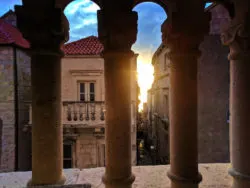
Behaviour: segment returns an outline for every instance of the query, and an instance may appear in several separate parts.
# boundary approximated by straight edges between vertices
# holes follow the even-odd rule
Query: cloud
[[[145,62],[146,63],[151,63],[152,56],[161,43],[161,25],[167,17],[167,16],[164,10],[159,5],[152,3],[144,3],[137,5],[134,9],[134,11],[138,12],[138,29],[137,40],[132,49],[137,53],[139,53],[141,57]]]
[[[66,8],[64,12],[68,19],[70,24],[70,42],[73,41],[92,35],[97,35],[97,10],[99,10],[99,7],[94,3],[88,0],[76,0],[69,4]]]
[[[89,0],[76,0],[74,1],[67,6],[64,12],[68,15],[72,15],[79,11],[81,12],[88,13],[96,13],[96,11],[100,9],[96,4]]]

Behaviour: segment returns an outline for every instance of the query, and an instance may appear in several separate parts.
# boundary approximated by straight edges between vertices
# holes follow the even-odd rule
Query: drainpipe
[[[14,77],[14,98],[15,112],[14,110],[15,118],[15,171],[18,171],[18,132],[19,134],[18,125],[19,116],[18,111],[19,107],[18,94],[18,76],[17,55],[17,51],[16,47],[13,47],[13,65],[14,71],[13,69]]]

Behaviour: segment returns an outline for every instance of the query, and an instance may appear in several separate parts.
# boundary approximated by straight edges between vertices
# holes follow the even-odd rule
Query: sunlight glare
[[[143,109],[143,104],[147,102],[147,93],[148,91],[152,86],[154,79],[154,68],[152,64],[151,65],[151,60],[147,58],[148,59],[146,59],[141,56],[138,57],[137,70],[137,74],[138,84],[140,88],[139,101],[140,99],[139,110],[140,111],[144,110]]]

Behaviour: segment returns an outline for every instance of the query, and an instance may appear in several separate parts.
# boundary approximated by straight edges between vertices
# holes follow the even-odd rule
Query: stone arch
[[[134,0],[133,7],[134,8],[138,5],[142,3],[149,2],[155,3],[162,7],[164,10],[167,16],[168,8],[166,1],[167,0]]]

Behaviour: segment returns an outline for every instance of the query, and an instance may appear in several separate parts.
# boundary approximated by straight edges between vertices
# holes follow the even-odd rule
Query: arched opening
[[[166,1],[162,0],[134,0],[134,2],[133,6],[135,6],[132,8],[136,9],[134,8],[138,6],[137,5],[145,3],[150,3],[159,5],[160,7],[164,9],[164,10],[167,15],[167,9],[168,11],[167,7],[168,8]]]
[[[62,97],[63,107],[68,112],[65,116],[67,120],[63,122],[64,126],[68,124],[67,122],[80,124],[82,126],[71,129],[64,128],[64,141],[63,146],[64,150],[63,157],[63,162],[64,168],[85,168],[105,166],[105,162],[104,117],[103,113],[104,103],[104,60],[101,55],[103,48],[102,43],[98,40],[97,19],[97,10],[100,9],[98,5],[92,1],[88,0],[74,0],[63,10],[70,24],[70,38],[63,48],[65,56],[61,61],[62,89],[61,95]],[[100,128],[95,124],[101,123]],[[79,159],[76,164],[76,159]]]
[[[138,64],[138,83],[140,87],[140,100],[141,102],[139,106],[139,110],[143,110],[143,103],[145,103],[147,98],[147,90],[150,89],[151,85],[153,81],[153,68],[151,64],[151,61],[153,54],[160,45],[162,41],[161,38],[161,25],[167,17],[166,12],[161,6],[155,3],[149,2],[145,2],[137,5],[133,10],[138,12],[138,29],[137,40],[135,44],[134,44],[132,48],[135,52],[139,54],[138,61],[137,66]]]
[[[152,65],[152,58],[159,47],[161,47],[162,40],[161,27],[162,23],[167,19],[166,8],[164,8],[157,3],[147,2],[143,2],[134,7],[134,11],[138,12],[138,29],[137,40],[135,44],[133,45],[132,50],[139,55],[137,61],[137,68],[138,84],[140,88],[139,101],[140,99],[139,110],[141,111],[140,116],[142,119],[138,122],[143,122],[143,129],[137,131],[138,163],[139,165],[152,164],[166,164],[167,162],[162,159],[168,158],[168,148],[161,148],[162,144],[159,143],[168,143],[168,136],[165,134],[159,134],[160,127],[164,126],[159,119],[155,119],[154,124],[152,120],[147,121],[147,109],[152,113],[160,112],[155,109],[161,109],[156,105],[150,106],[150,103],[154,103],[156,99],[160,100],[161,90],[156,90],[156,86],[151,88],[154,81],[154,77],[158,77],[157,76],[154,71],[158,65]],[[148,122],[148,130],[141,131],[146,127],[146,122]],[[151,102],[147,99],[149,89],[151,89],[149,98]],[[164,100],[163,96],[161,100]],[[163,151],[167,151],[164,153]]]
[[[97,36],[97,12],[100,8],[97,4],[92,1],[88,0],[77,0],[73,1],[65,7],[64,12],[69,22],[70,26],[70,37],[69,42],[75,41],[90,36]]]

